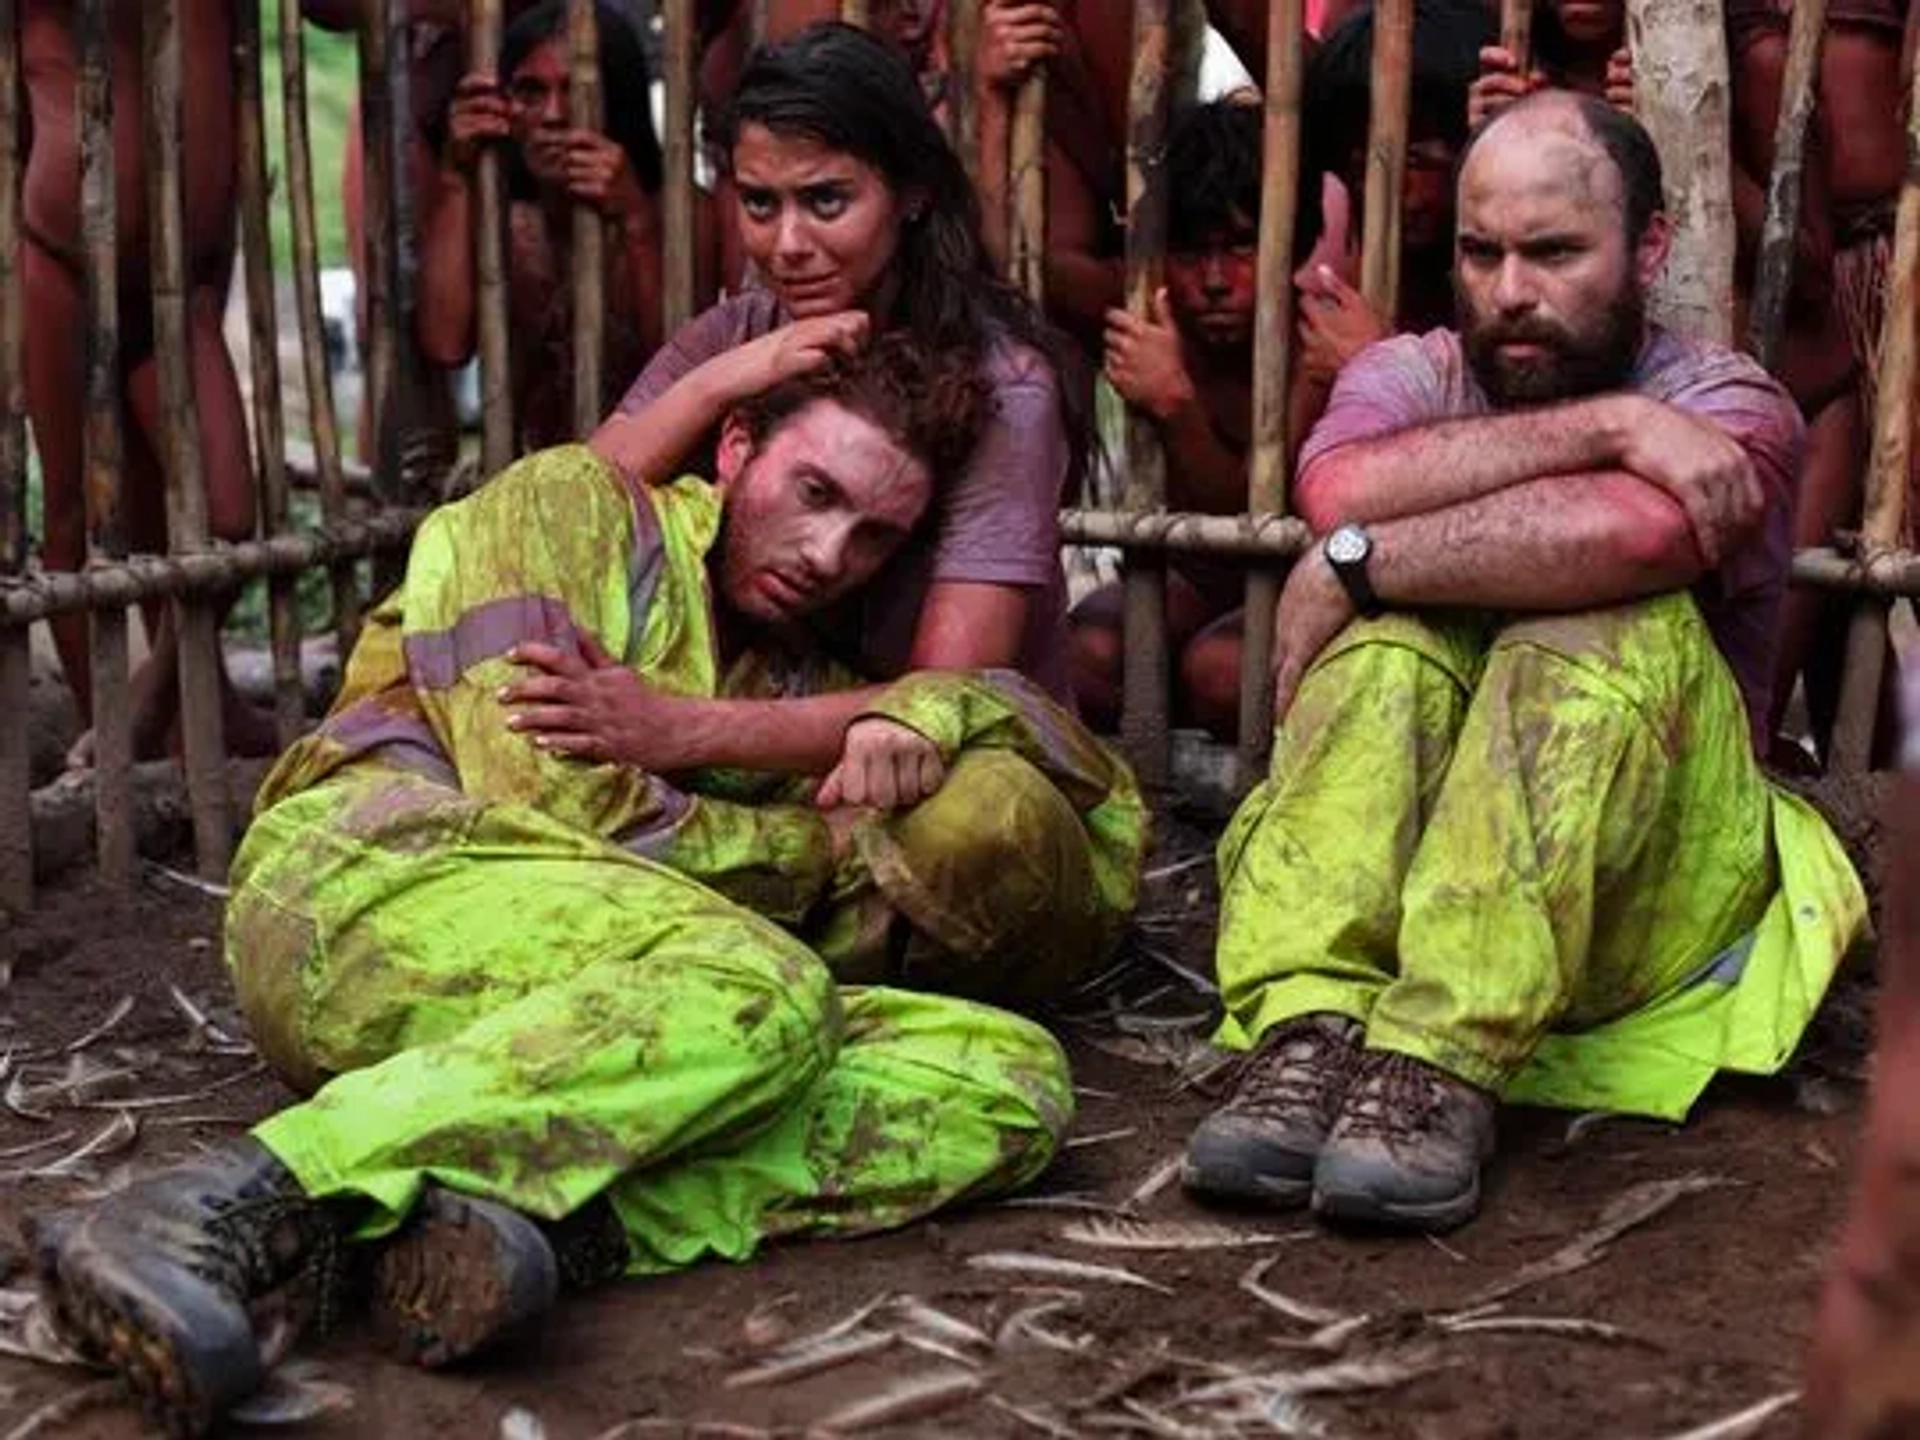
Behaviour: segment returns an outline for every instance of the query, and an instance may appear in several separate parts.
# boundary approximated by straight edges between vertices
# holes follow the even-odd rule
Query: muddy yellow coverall
[[[683,695],[792,695],[850,681],[817,662],[746,657],[720,674],[705,561],[720,525],[718,493],[691,478],[637,497],[584,447],[533,454],[422,525],[403,586],[369,618],[333,713],[272,772],[234,866],[226,955],[263,1056],[308,1098],[255,1131],[312,1195],[370,1200],[369,1235],[397,1224],[429,1179],[554,1220],[605,1193],[626,1227],[636,1273],[750,1253],[769,1236],[870,1231],[1027,1181],[1048,1162],[1073,1111],[1067,1064],[1052,1037],[1030,1021],[953,993],[1025,1002],[1060,989],[1103,961],[1134,899],[1146,817],[1126,767],[1034,688],[1013,676],[908,676],[871,707],[933,738],[949,768],[943,790],[912,812],[863,822],[842,855],[796,781],[735,773],[666,777],[555,758],[510,729],[495,694],[514,672],[504,654],[522,640],[576,647],[584,629],[656,687]]]
[[[1245,801],[1221,842],[1223,1043],[1244,1048],[1281,1021],[1312,1012],[1337,1012],[1366,1024],[1368,1046],[1407,1053],[1512,1101],[1682,1118],[1718,1069],[1770,1074],[1787,1060],[1865,916],[1865,896],[1837,840],[1809,806],[1767,784],[1754,758],[1742,697],[1692,597],[1679,593],[1590,612],[1515,618],[1401,613],[1351,624],[1310,669],[1278,733],[1268,780]]]

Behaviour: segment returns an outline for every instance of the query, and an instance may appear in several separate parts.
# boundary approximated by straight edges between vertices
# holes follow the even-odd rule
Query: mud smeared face
[[[730,422],[720,445],[720,475],[727,497],[716,581],[721,598],[737,613],[760,624],[784,629],[862,587],[909,539],[931,500],[933,483],[929,469],[875,423],[831,400],[813,401],[780,423],[756,448],[742,427]]]
[[[789,313],[800,318],[872,306],[898,250],[905,207],[880,171],[854,156],[806,137],[782,135],[758,124],[742,126],[732,157],[741,241],[748,254]]]
[[[1475,375],[1496,405],[1544,404],[1615,388],[1627,377],[1644,334],[1647,289],[1665,252],[1665,224],[1658,217],[1638,246],[1627,239],[1624,183],[1617,167],[1571,106],[1533,105],[1496,121],[1474,148],[1461,174],[1454,276],[1458,325]]]
[[[1169,249],[1165,265],[1168,299],[1179,327],[1190,339],[1210,348],[1237,349],[1251,345],[1257,298],[1258,224],[1236,212],[1231,228],[1201,236],[1193,245]]]

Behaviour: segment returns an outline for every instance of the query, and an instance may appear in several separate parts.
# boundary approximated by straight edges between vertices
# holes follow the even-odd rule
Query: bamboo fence
[[[185,764],[201,872],[220,874],[232,839],[221,728],[219,621],[237,586],[268,580],[276,718],[283,740],[304,722],[293,580],[310,569],[329,575],[332,628],[346,653],[361,622],[360,567],[403,553],[427,500],[404,483],[406,281],[409,218],[405,6],[366,0],[359,40],[366,157],[368,396],[376,445],[364,472],[343,460],[323,337],[302,20],[294,3],[281,5],[283,163],[266,151],[259,0],[235,7],[239,179],[253,386],[253,464],[260,533],[232,544],[211,540],[193,391],[182,190],[179,0],[150,0],[141,10],[146,94],[115,96],[109,55],[113,0],[77,0],[82,233],[87,302],[84,463],[88,561],[78,573],[39,570],[28,551],[21,263],[22,114],[18,0],[0,0],[0,694],[26,693],[29,624],[80,614],[91,620],[100,875],[110,884],[131,879],[128,611],[163,604],[178,642]],[[1293,354],[1292,264],[1301,138],[1302,0],[1274,0],[1269,16],[1253,429],[1247,511],[1238,517],[1168,513],[1158,436],[1140,420],[1130,424],[1124,509],[1063,511],[1063,540],[1128,554],[1125,738],[1149,783],[1166,776],[1169,717],[1164,568],[1168,555],[1200,554],[1247,566],[1249,615],[1242,679],[1242,779],[1258,776],[1270,725],[1273,610],[1284,566],[1314,543],[1306,524],[1285,514],[1291,450],[1286,401]],[[1856,595],[1834,763],[1857,771],[1871,755],[1891,598],[1920,594],[1920,556],[1900,546],[1914,422],[1916,272],[1920,270],[1920,127],[1908,133],[1914,163],[1901,196],[1867,502],[1861,530],[1794,556],[1793,581]],[[119,291],[112,132],[116,104],[144,114],[155,334],[163,386],[168,553],[130,554],[121,486]],[[1173,15],[1169,0],[1133,0],[1134,54],[1127,141],[1126,303],[1143,314],[1159,284],[1166,226],[1164,155]],[[1405,156],[1413,0],[1379,0],[1364,204],[1362,293],[1390,313],[1397,295],[1400,197]],[[1818,56],[1820,0],[1796,7],[1750,343],[1767,360],[1776,356],[1800,201],[1798,183]],[[698,57],[692,0],[663,0],[667,46],[662,320],[668,332],[691,317],[695,272],[693,100]],[[494,471],[514,454],[504,175],[498,153],[481,157],[477,240],[484,469]],[[1047,74],[1039,67],[1018,96],[1009,147],[1009,271],[1044,302],[1046,241],[1045,132]],[[293,291],[312,445],[308,453],[286,440],[268,218],[278,171],[291,221]],[[30,904],[33,875],[27,726],[0,726],[0,907]],[[583,263],[602,222],[584,206],[576,216],[573,307],[577,429],[599,419],[604,266]],[[969,74],[979,15],[959,2],[948,7],[948,125],[963,153],[979,142]],[[591,0],[569,0],[573,124],[598,123],[600,69]],[[469,66],[498,69],[501,0],[470,0]],[[1527,4],[1503,0],[1503,40],[1525,66]],[[290,496],[301,485],[318,490],[319,525],[296,526]],[[865,22],[865,5],[845,3],[846,18]]]

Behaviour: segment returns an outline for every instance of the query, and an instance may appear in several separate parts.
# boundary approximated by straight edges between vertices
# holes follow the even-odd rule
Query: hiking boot
[[[1257,1201],[1273,1207],[1304,1206],[1311,1197],[1316,1159],[1337,1115],[1364,1036],[1363,1027],[1345,1016],[1318,1012],[1272,1028],[1245,1059],[1231,1100],[1200,1123],[1190,1139],[1182,1169],[1183,1186],[1202,1195]]]
[[[374,1266],[374,1327],[390,1351],[426,1368],[442,1368],[483,1350],[550,1310],[562,1289],[584,1290],[621,1275],[629,1258],[625,1232],[610,1204],[599,1197],[554,1226],[545,1226],[505,1205],[430,1185],[414,1214],[386,1246]]]
[[[1333,1130],[1322,1149],[1314,1172],[1313,1209],[1320,1216],[1435,1232],[1452,1229],[1472,1217],[1479,1206],[1481,1166],[1494,1152],[1495,1097],[1425,1062],[1397,1052],[1369,1051],[1362,1055]]]
[[[57,1212],[28,1221],[29,1249],[61,1325],[85,1350],[118,1371],[145,1405],[175,1435],[204,1435],[225,1411],[259,1387],[264,1368],[248,1306],[318,1265],[330,1266],[340,1231],[332,1211],[307,1196],[289,1171],[260,1143],[247,1138],[220,1152],[141,1180],[89,1210]]]

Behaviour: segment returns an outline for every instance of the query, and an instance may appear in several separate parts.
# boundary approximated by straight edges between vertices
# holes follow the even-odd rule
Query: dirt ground
[[[1205,966],[1214,912],[1205,863],[1159,876],[1131,959],[1063,1020],[1078,1067],[1082,1106],[1076,1141],[1027,1202],[976,1209],[878,1239],[779,1247],[748,1266],[715,1265],[568,1300],[539,1334],[473,1368],[431,1376],[385,1361],[348,1326],[299,1352],[305,1384],[288,1406],[339,1405],[286,1431],[313,1436],[586,1437],[804,1434],[849,1405],[925,1379],[923,1401],[871,1433],[950,1436],[1282,1434],[1453,1440],[1672,1436],[1792,1390],[1824,1250],[1839,1213],[1859,1109],[1864,999],[1847,991],[1792,1078],[1717,1088],[1688,1129],[1537,1113],[1509,1115],[1483,1218],[1442,1242],[1326,1233],[1301,1216],[1209,1213],[1184,1199],[1165,1168],[1225,1077],[1202,1046],[1210,999],[1174,968]],[[241,1043],[219,960],[219,903],[150,868],[138,894],[118,899],[75,881],[0,936],[0,1236],[13,1243],[22,1214],[99,1189],[236,1132],[286,1099]],[[0,1358],[0,1436],[126,1437],[144,1433],[139,1416],[88,1372]],[[937,1308],[941,1321],[896,1300],[857,1325],[865,1357],[782,1384],[728,1382],[888,1294]],[[1102,1249],[1069,1237],[1068,1227],[1114,1223],[1128,1213],[1146,1222],[1201,1222],[1251,1245],[1181,1250]],[[1146,1286],[985,1270],[968,1262],[1003,1251],[1131,1270]],[[1527,1284],[1475,1318],[1487,1292],[1585,1237],[1590,1264]],[[1795,1434],[1790,1406],[1745,1436]],[[1611,1245],[1600,1245],[1602,1217],[1622,1222]]]

